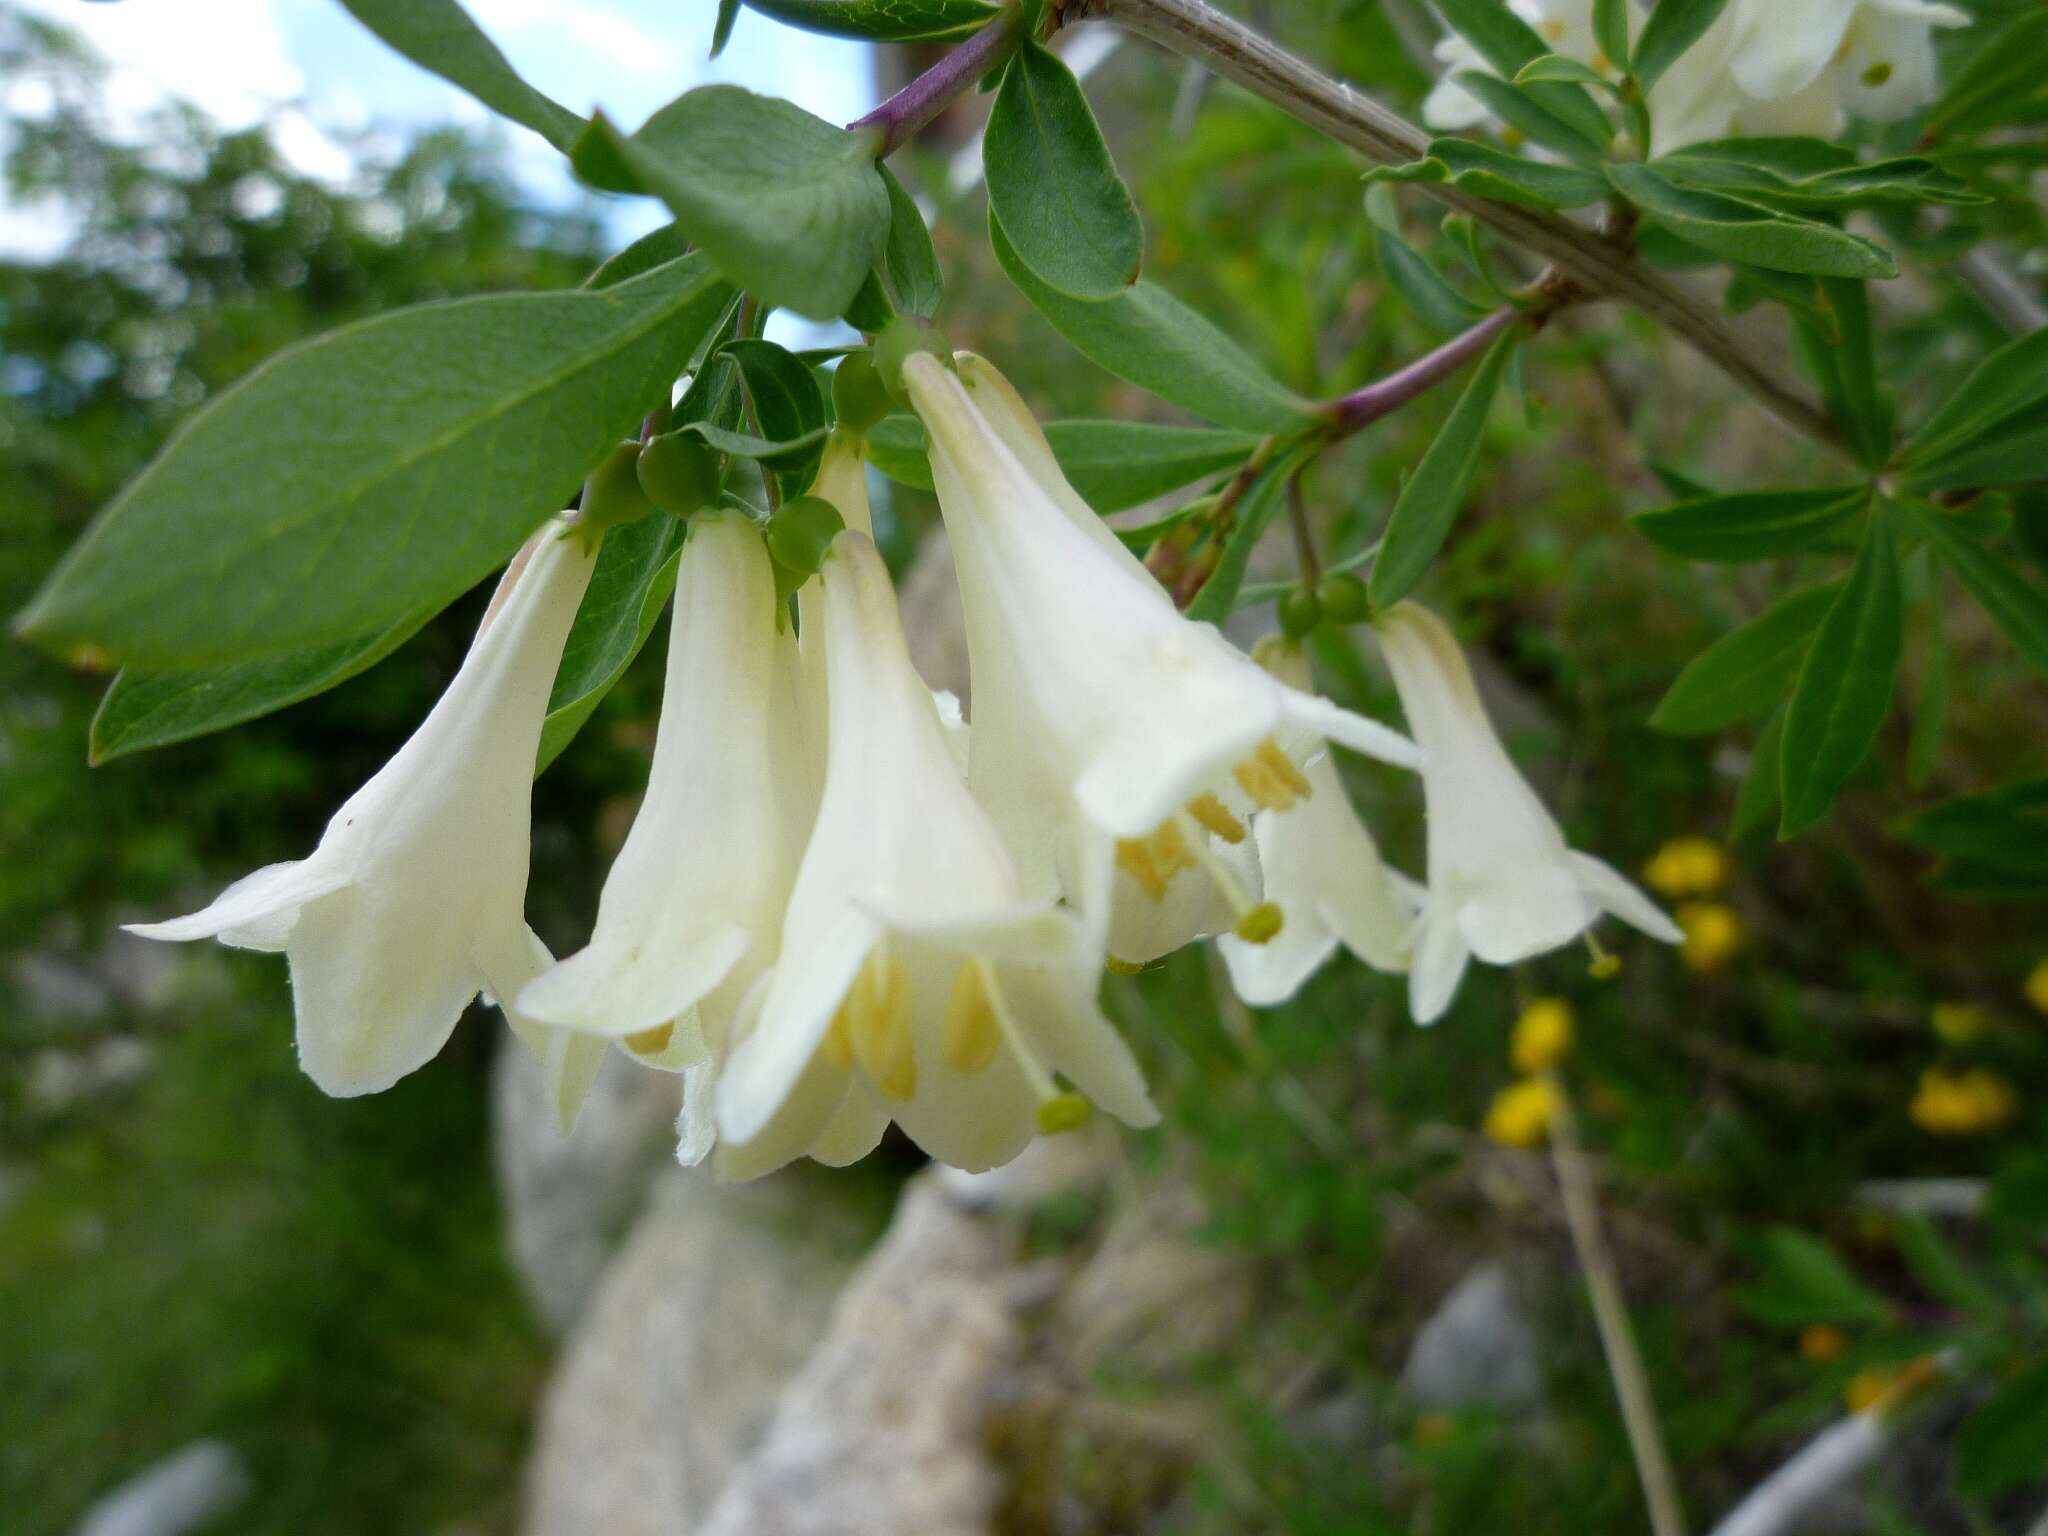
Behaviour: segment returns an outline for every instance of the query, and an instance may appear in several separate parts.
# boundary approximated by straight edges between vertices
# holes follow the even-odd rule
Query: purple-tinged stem
[[[887,157],[940,115],[952,101],[976,83],[1007,55],[1020,36],[1020,10],[1012,5],[871,112],[847,125],[850,132],[878,128],[883,132],[876,154],[878,159]]]
[[[1328,403],[1322,410],[1333,420],[1337,435],[1348,435],[1394,411],[1455,372],[1519,320],[1524,312],[1512,306],[1503,306],[1432,351],[1383,378]]]

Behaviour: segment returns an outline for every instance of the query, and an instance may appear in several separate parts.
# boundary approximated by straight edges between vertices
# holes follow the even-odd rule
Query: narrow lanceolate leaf
[[[1859,485],[1805,490],[1766,490],[1711,496],[1633,515],[1631,521],[1637,530],[1663,548],[1690,559],[1723,562],[1744,562],[1793,553],[1819,543],[1866,503],[1868,491]]]
[[[1932,507],[1906,502],[1902,508],[1912,527],[1922,535],[2016,647],[2034,666],[2048,671],[2048,590],[2025,578],[2004,561],[1954,525],[1953,520]]]
[[[718,10],[716,14],[709,54],[714,58],[720,55],[729,41],[741,7],[740,0],[718,0]]]
[[[1258,432],[1292,432],[1312,424],[1312,406],[1277,381],[1226,335],[1164,290],[1142,279],[1111,299],[1095,303],[1075,299],[1044,284],[1018,256],[1000,221],[990,216],[990,240],[1005,273],[1037,310],[1084,355],[1114,374],[1217,424]]]
[[[1907,468],[1916,470],[1967,447],[2048,400],[2048,329],[2037,330],[1999,347],[1983,361],[1913,435],[1901,460]]]
[[[1049,446],[1072,487],[1097,513],[1109,513],[1138,505],[1240,464],[1258,444],[1254,434],[1223,429],[1190,428],[1112,420],[1083,419],[1047,422],[1044,429]],[[922,429],[914,416],[898,413],[870,430],[867,440],[869,460],[889,478],[926,490],[933,489]]]
[[[1459,85],[1485,105],[1489,112],[1522,133],[1529,140],[1562,155],[1588,170],[1598,168],[1604,153],[1605,140],[1571,115],[1555,110],[1555,93],[1568,91],[1591,107],[1590,101],[1579,87],[1555,85],[1518,86],[1496,75],[1476,70],[1465,70],[1455,76]],[[1601,129],[1607,127],[1607,119],[1594,108]]]
[[[980,0],[749,0],[750,8],[802,29],[833,35],[896,42],[945,40],[966,37],[1000,15],[999,7]]]
[[[661,109],[629,137],[599,114],[574,157],[579,170],[599,185],[612,186],[615,169],[623,165],[640,187],[667,202],[683,232],[706,251],[729,277],[765,303],[821,320],[839,317],[883,251],[891,218],[889,195],[875,164],[872,136],[847,132],[783,100],[758,96],[737,86],[715,85],[692,90]]]
[[[1827,392],[1831,411],[1837,416],[1864,465],[1876,468],[1891,457],[1895,413],[1892,397],[1879,380],[1874,350],[1866,284],[1860,280],[1823,278],[1818,283],[1832,314],[1838,336],[1834,382]]]
[[[733,296],[703,257],[687,257],[606,290],[497,295],[403,309],[343,328],[277,355],[202,409],[98,517],[56,570],[20,623],[30,638],[57,652],[91,647],[121,663],[154,670],[250,658],[348,638],[452,598],[502,562],[545,517],[563,507],[587,473],[664,393]]]
[[[432,611],[422,610],[363,636],[224,667],[151,673],[122,671],[108,689],[91,724],[89,758],[96,765],[140,751],[187,740],[246,722],[313,697],[361,673],[392,652],[424,624]]]
[[[586,278],[582,286],[587,289],[601,289],[611,287],[689,253],[689,238],[672,222],[649,232],[609,257]]]
[[[1945,871],[1958,868],[1980,871],[2002,870],[2016,877],[2048,881],[2048,775],[2014,782],[1939,804],[1913,815],[1894,829],[1901,839],[1943,855]]]
[[[1548,42],[1500,0],[1439,0],[1438,8],[1451,27],[1466,38],[1505,83],[1535,59],[1551,51]],[[1570,83],[1533,86],[1528,96],[1548,118],[1568,123],[1576,135],[1596,146],[1604,144],[1612,131],[1606,117],[1583,90]]]
[[[584,120],[531,86],[515,72],[502,53],[455,0],[343,0],[344,6],[395,51],[464,90],[494,112],[533,130],[565,153],[584,127]]]
[[[1427,324],[1447,334],[1464,329],[1486,313],[1485,308],[1456,290],[1428,259],[1391,231],[1375,226],[1373,233],[1377,258],[1382,272],[1398,292]]]
[[[943,278],[928,228],[913,198],[887,167],[878,167],[889,197],[891,217],[878,271],[898,311],[928,319],[936,310],[943,296]]]
[[[1903,620],[1899,568],[1889,520],[1882,512],[1871,518],[1851,576],[1827,612],[1805,658],[1788,708],[1781,761],[1782,793],[1781,837],[1791,837],[1818,821],[1874,743],[1890,703],[1902,645]]]
[[[1757,1244],[1758,1280],[1736,1292],[1736,1306],[1763,1322],[1784,1328],[1818,1324],[1883,1326],[1892,1320],[1892,1310],[1884,1298],[1869,1289],[1819,1240],[1795,1228],[1780,1225],[1765,1232]]]
[[[571,629],[551,694],[535,771],[542,772],[571,741],[642,648],[674,586],[686,525],[679,519],[658,512],[607,533],[587,589]]]
[[[1779,805],[1781,780],[1781,753],[1785,711],[1781,708],[1771,716],[1759,733],[1751,752],[1751,759],[1732,810],[1728,837],[1731,842],[1741,840],[1766,825]]]
[[[1876,243],[1825,224],[1722,193],[1681,186],[1651,166],[1638,163],[1615,163],[1606,167],[1609,179],[1627,200],[1676,235],[1716,255],[1776,270],[1822,276],[1887,278],[1897,275],[1890,253]]]
[[[1026,39],[1009,66],[989,116],[982,145],[991,215],[1000,221],[1016,255],[1044,285],[1071,297],[1098,301],[1118,294],[1137,279],[1142,252],[1142,229],[1132,198],[1119,176],[1081,86],[1064,62],[1038,43]]]
[[[1254,549],[1285,503],[1285,483],[1295,469],[1295,460],[1287,458],[1270,463],[1247,489],[1235,507],[1234,519],[1217,565],[1186,610],[1189,618],[1221,625],[1233,610]]]
[[[2048,1360],[2036,1362],[2004,1381],[1962,1424],[1957,1435],[1953,1475],[1957,1491],[1972,1499],[1987,1499],[2048,1473]]]
[[[1628,65],[1645,94],[1680,57],[1697,42],[1723,9],[1728,0],[1659,0],[1643,25]]]
[[[1604,58],[1616,70],[1631,69],[1630,14],[1629,0],[1594,0],[1591,19],[1594,38]]]
[[[1475,141],[1456,138],[1432,139],[1426,159],[1371,174],[1377,179],[1440,183],[1447,182],[1488,197],[1535,207],[1576,207],[1604,201],[1610,192],[1603,177],[1571,166],[1527,159]]]
[[[1683,669],[1651,717],[1650,724],[1658,730],[1677,735],[1711,734],[1766,712],[1780,701],[1804,657],[1811,635],[1839,593],[1842,583],[1832,582],[1793,593],[1708,648]]]
[[[1433,442],[1400,491],[1369,579],[1370,598],[1377,608],[1387,608],[1413,590],[1440,549],[1462,505],[1474,472],[1487,416],[1503,370],[1517,339],[1512,329],[1492,344]]]

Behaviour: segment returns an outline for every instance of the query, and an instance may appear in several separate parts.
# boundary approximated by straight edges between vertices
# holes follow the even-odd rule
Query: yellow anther
[[[990,1065],[1001,1042],[1001,1025],[987,986],[981,961],[969,961],[958,970],[945,1014],[942,1033],[942,1056],[948,1067],[962,1074],[975,1074]]]
[[[1740,917],[1732,907],[1720,902],[1703,901],[1682,903],[1675,911],[1675,919],[1683,934],[1680,950],[1681,959],[1690,970],[1703,975],[1718,972],[1743,948],[1746,936]]]
[[[1548,1077],[1521,1079],[1498,1093],[1484,1120],[1483,1131],[1490,1139],[1509,1147],[1530,1148],[1541,1145],[1546,1139],[1559,1107],[1558,1091]]]
[[[1247,835],[1247,829],[1243,822],[1231,812],[1214,793],[1202,793],[1188,802],[1186,808],[1189,814],[1206,830],[1230,844],[1240,844]]]
[[[1254,759],[1246,759],[1233,766],[1233,778],[1260,809],[1281,811],[1291,808],[1295,798],[1264,764]]]
[[[624,1036],[624,1044],[633,1051],[644,1054],[658,1053],[668,1046],[673,1035],[674,1023],[670,1022]]]
[[[844,1009],[853,1057],[885,1096],[906,1099],[915,1093],[916,1070],[911,1040],[908,974],[901,962],[878,946],[868,957],[852,984]]]
[[[1589,930],[1583,937],[1591,958],[1587,974],[1595,980],[1608,980],[1619,974],[1622,969],[1621,957],[1607,950]]]
[[[1603,50],[1596,47],[1592,56],[1591,65],[1595,72],[1603,76],[1611,74],[1613,69],[1613,64]]]
[[[1147,896],[1156,902],[1164,901],[1166,893],[1166,880],[1154,866],[1148,839],[1119,839],[1115,846],[1115,864],[1130,874]]]
[[[1194,867],[1196,861],[1177,823],[1169,821],[1162,824],[1149,840],[1154,864],[1163,881],[1169,882],[1181,870]]]
[[[1039,1103],[1036,1114],[1038,1129],[1048,1135],[1074,1130],[1086,1123],[1092,1115],[1092,1103],[1080,1093],[1069,1090],[1052,1095]]]
[[[1240,918],[1233,930],[1236,937],[1249,944],[1260,945],[1268,942],[1280,933],[1284,925],[1283,910],[1274,902],[1266,901],[1258,904]]]
[[[1552,17],[1544,20],[1540,23],[1539,30],[1547,42],[1555,44],[1564,40],[1569,30],[1565,21],[1560,18]]]
[[[1300,769],[1273,739],[1269,738],[1260,744],[1255,754],[1258,761],[1268,767],[1280,781],[1299,798],[1306,799],[1312,796],[1312,785]]]
[[[848,1070],[852,1066],[853,1056],[847,1004],[843,1003],[836,1012],[826,1035],[821,1043],[820,1050],[829,1064],[839,1070]]]

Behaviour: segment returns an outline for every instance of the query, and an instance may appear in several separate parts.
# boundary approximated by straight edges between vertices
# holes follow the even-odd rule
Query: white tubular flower
[[[1270,1007],[1285,1002],[1342,945],[1378,971],[1407,971],[1415,914],[1421,905],[1419,887],[1385,867],[1373,839],[1352,806],[1328,751],[1311,758],[1302,771],[1313,792],[1299,808],[1282,815],[1261,811],[1251,822],[1267,895],[1284,916],[1280,932],[1266,943],[1254,944],[1228,933],[1218,941],[1238,996],[1254,1007]],[[1305,691],[1311,687],[1310,667],[1297,644],[1271,635],[1254,652],[1259,663],[1288,686]]]
[[[985,1169],[1016,1155],[1038,1126],[1076,1103],[1052,1082],[1057,1071],[1100,1106],[1135,1126],[1157,1119],[1134,1061],[1093,1000],[1101,961],[1083,924],[1048,900],[1029,899],[1001,839],[959,775],[930,695],[910,664],[888,575],[870,539],[847,532],[836,538],[821,567],[830,713],[826,778],[818,816],[790,898],[777,967],[745,1004],[715,1092],[720,1169],[729,1176],[750,1176],[805,1152],[834,1164],[864,1156],[892,1117],[931,1156],[966,1169]]]
[[[1767,103],[1795,95],[1830,73],[1838,99],[1860,84],[1874,93],[1889,84],[1903,62],[1919,89],[1932,93],[1933,79],[1930,27],[1967,25],[1970,16],[1954,7],[1925,0],[1738,0],[1730,9],[1728,69],[1745,94]],[[1855,111],[1875,103],[1884,114],[1898,117],[1920,105],[1927,96],[1907,97],[1903,90],[1848,102]],[[1893,58],[1916,47],[1928,49],[1927,60]],[[1852,31],[1869,40],[1860,61]]]
[[[590,944],[530,982],[518,995],[518,1007],[535,1020],[615,1039],[652,1066],[688,1067],[719,1040],[749,985],[772,963],[807,821],[798,778],[804,768],[793,699],[778,699],[776,684],[789,676],[776,653],[794,640],[778,633],[774,578],[760,534],[738,514],[717,513],[692,518],[675,597],[664,699],[647,793],[603,888]],[[705,1018],[689,1018],[703,1003]]]
[[[1681,941],[1680,931],[1645,895],[1605,862],[1568,848],[1556,823],[1508,757],[1490,725],[1463,654],[1443,621],[1413,602],[1401,602],[1376,620],[1381,645],[1416,739],[1426,755],[1423,773],[1427,808],[1428,900],[1410,972],[1411,1009],[1418,1022],[1429,1023],[1445,1010],[1472,955],[1490,964],[1508,964],[1557,947],[1581,935],[1606,911],[1667,944]]]
[[[564,643],[593,569],[594,555],[552,523],[538,534],[508,571],[458,674],[414,736],[332,818],[315,853],[304,860],[267,866],[233,884],[201,913],[129,930],[146,937],[180,941],[214,937],[232,946],[285,953],[289,960],[301,1066],[324,1092],[342,1097],[380,1091],[434,1057],[477,992],[511,1000],[548,959],[522,918],[529,860],[531,783],[543,720]],[[564,1120],[572,1116],[602,1053],[602,1043],[561,1040],[507,1009],[514,1026],[548,1065]]]
[[[973,678],[970,778],[1036,895],[1067,894],[1122,961],[1145,961],[1205,932],[1248,923],[1270,935],[1273,912],[1260,904],[1244,818],[1252,809],[1286,810],[1312,791],[1299,766],[1323,737],[1405,767],[1418,764],[1414,745],[1391,729],[1279,684],[1208,625],[1191,622],[1066,482],[1029,412],[1001,376],[983,360],[961,353],[955,371],[921,353],[904,365],[909,394],[928,431],[930,461],[961,588]]]

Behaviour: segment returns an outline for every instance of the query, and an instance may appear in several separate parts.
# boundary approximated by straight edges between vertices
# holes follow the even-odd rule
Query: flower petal
[[[849,1166],[868,1155],[879,1143],[890,1122],[889,1109],[864,1083],[854,1082],[848,1088],[832,1118],[809,1147],[808,1155],[819,1163],[833,1167]]]
[[[179,942],[214,937],[236,947],[277,953],[285,948],[302,905],[339,889],[348,879],[347,866],[337,859],[322,860],[317,854],[313,858],[271,864],[246,875],[225,888],[209,906],[193,914],[156,923],[124,925],[126,931],[148,939]]]
[[[518,1008],[540,1022],[616,1039],[670,1023],[713,990],[749,949],[749,933],[736,922],[716,922],[690,942],[670,944],[592,945],[543,972],[517,994]]]
[[[1637,887],[1607,863],[1585,853],[1574,851],[1569,854],[1569,861],[1584,891],[1599,907],[1646,934],[1668,944],[1679,944],[1684,937],[1674,922]]]
[[[1453,916],[1435,903],[1424,912],[1420,937],[1409,972],[1411,1014],[1417,1024],[1431,1024],[1445,1012],[1456,992],[1472,955]]]
[[[744,1145],[762,1135],[804,1075],[863,961],[883,932],[879,924],[858,910],[847,910],[837,924],[802,953],[788,954],[767,981],[758,1020],[737,1042],[720,1077],[717,1103],[719,1132],[723,1141]],[[788,1156],[800,1154],[808,1139]]]

